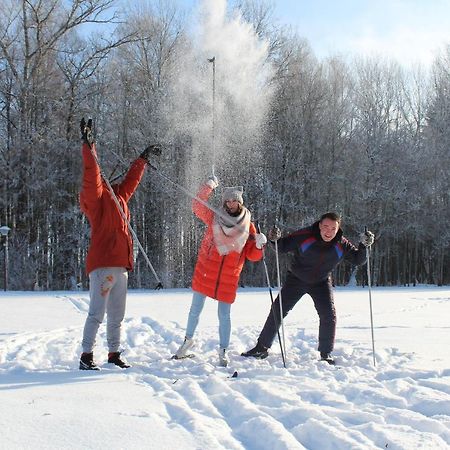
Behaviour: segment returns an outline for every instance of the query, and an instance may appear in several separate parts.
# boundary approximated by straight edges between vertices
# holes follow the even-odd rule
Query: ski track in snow
[[[119,373],[133,383],[145,386],[163,403],[166,415],[161,418],[194,433],[202,448],[221,449],[364,449],[450,449],[450,371],[415,370],[410,367],[415,356],[392,349],[377,353],[378,367],[373,368],[372,357],[364,347],[340,340],[335,351],[338,366],[333,367],[317,360],[316,337],[297,329],[288,331],[297,346],[288,348],[287,369],[283,368],[277,342],[266,361],[240,357],[240,352],[251,347],[258,330],[250,327],[234,329],[230,352],[230,368],[216,367],[216,330],[202,332],[196,341],[195,358],[178,361],[169,359],[183,340],[183,329],[173,322],[161,323],[151,317],[130,318],[124,321],[123,340],[127,358],[134,367]],[[32,372],[73,372],[78,370],[79,341],[82,331],[80,326],[35,333],[22,333],[4,340],[0,352],[1,373],[25,374]],[[83,314],[87,309],[87,300],[63,297]],[[106,340],[105,329],[102,324],[96,346]],[[97,361],[101,366],[106,356],[106,351],[98,351]],[[230,377],[235,370],[240,374],[236,379]],[[107,369],[98,376],[112,374]]]
[[[69,301],[77,311],[83,314],[87,313],[89,310],[89,299],[77,298],[65,295],[60,295],[55,297]]]

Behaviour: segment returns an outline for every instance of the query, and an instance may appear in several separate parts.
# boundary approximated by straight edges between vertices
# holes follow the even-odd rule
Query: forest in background
[[[0,5],[0,225],[9,225],[9,289],[73,289],[87,286],[84,264],[89,242],[89,226],[78,205],[81,169],[79,121],[83,117],[94,117],[99,160],[105,173],[122,173],[149,143],[159,142],[164,152],[155,162],[156,170],[149,168],[131,203],[132,225],[165,287],[189,287],[204,226],[192,215],[190,195],[211,173],[213,164],[221,185],[210,202],[219,206],[221,186],[244,185],[244,202],[265,233],[276,222],[285,233],[310,224],[330,209],[342,214],[344,234],[356,244],[365,225],[377,235],[372,251],[372,281],[376,285],[450,284],[450,43],[430,68],[405,68],[380,56],[347,59],[336,55],[319,61],[304,38],[277,23],[269,1],[248,0],[204,2],[204,10],[194,17],[176,0],[159,0],[135,3],[125,11],[115,8],[114,0],[3,0]],[[156,283],[141,253],[137,253],[135,270],[130,276],[130,287],[151,288]],[[334,273],[335,284],[365,283],[365,268],[357,270],[343,263]],[[241,280],[244,286],[265,286],[265,275],[260,264],[247,263]],[[270,274],[275,281],[274,251],[266,251]],[[210,61],[215,56],[214,99]],[[288,258],[281,258],[283,272],[288,264]],[[0,253],[0,271],[5,260]]]

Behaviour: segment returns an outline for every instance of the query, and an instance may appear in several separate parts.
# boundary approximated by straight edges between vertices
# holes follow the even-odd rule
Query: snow
[[[89,301],[88,292],[0,292],[0,422],[1,426],[0,449],[274,449],[450,449],[450,369],[448,352],[450,341],[450,288],[422,287],[412,288],[373,288],[372,295],[377,366],[373,366],[368,291],[362,288],[337,288],[336,295],[338,322],[335,354],[338,363],[336,367],[318,361],[317,346],[318,319],[310,298],[304,297],[286,319],[287,369],[283,367],[277,341],[266,360],[245,359],[238,355],[253,346],[268,312],[270,301],[267,289],[241,289],[232,310],[233,332],[230,350],[231,363],[228,369],[216,367],[218,336],[216,303],[210,299],[205,306],[196,336],[195,358],[178,361],[169,359],[182,342],[191,298],[190,290],[130,291],[123,331],[123,343],[126,359],[134,366],[129,370],[107,367],[104,324],[100,329],[95,356],[102,369],[98,372],[78,371],[80,341]],[[233,371],[238,371],[238,378],[230,378]]]

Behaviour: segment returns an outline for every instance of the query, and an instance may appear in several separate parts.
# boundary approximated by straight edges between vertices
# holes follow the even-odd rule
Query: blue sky
[[[288,25],[298,32],[300,36],[307,38],[316,55],[321,58],[334,54],[351,55],[357,54],[370,55],[383,55],[397,60],[407,66],[418,63],[429,66],[439,50],[446,44],[450,44],[450,0],[276,0],[272,0],[275,7],[275,15],[280,25]],[[201,0],[180,0],[183,5],[197,5]],[[220,0],[206,0],[214,2]]]
[[[426,65],[430,64],[437,51],[445,44],[450,44],[450,0],[376,0],[372,1],[360,0],[275,0],[276,15],[280,23],[289,24],[302,36],[307,37],[317,56],[322,57],[336,53],[345,54],[382,54],[396,59],[403,64],[408,64],[420,62]]]

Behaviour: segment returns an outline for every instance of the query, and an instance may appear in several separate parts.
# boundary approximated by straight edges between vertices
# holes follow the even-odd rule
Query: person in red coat
[[[97,161],[97,155],[92,133],[92,121],[85,123],[84,118],[81,122],[83,171],[82,188],[80,195],[80,208],[88,219],[91,229],[91,239],[86,261],[86,271],[89,275],[90,291],[90,302],[88,315],[84,327],[82,343],[82,351],[79,368],[83,370],[100,370],[93,359],[93,350],[98,329],[107,313],[107,324],[108,362],[123,368],[131,367],[121,359],[119,350],[121,327],[125,312],[128,277],[128,271],[133,270],[133,243],[128,226],[119,210],[109,189],[102,177]],[[160,150],[154,146],[149,146],[133,163],[122,181],[112,186],[113,191],[125,216],[129,220],[130,216],[128,202],[140,183],[151,153],[156,153]]]
[[[192,208],[195,215],[208,226],[201,244],[192,282],[193,297],[188,319],[184,342],[173,357],[181,360],[194,345],[193,337],[207,296],[218,301],[219,333],[219,363],[225,367],[228,363],[226,352],[229,345],[231,330],[231,324],[230,313],[231,305],[235,300],[239,279],[245,260],[258,261],[262,258],[262,249],[267,240],[264,234],[256,232],[255,226],[251,221],[251,214],[243,204],[243,187],[229,187],[224,189],[222,197],[222,207],[220,211],[215,212],[204,204],[218,185],[217,177],[213,176],[198,190],[197,199],[193,200]]]

